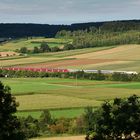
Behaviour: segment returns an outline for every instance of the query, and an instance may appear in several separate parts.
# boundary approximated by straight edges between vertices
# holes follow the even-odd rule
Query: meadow
[[[15,51],[17,49],[21,49],[19,48],[25,47],[31,50],[35,47],[39,47],[40,46],[42,42],[44,42],[49,43],[47,44],[51,47],[61,47],[65,44],[70,42],[73,41],[69,39],[67,40],[63,39],[59,39],[47,38],[39,37],[35,38],[36,37],[32,38],[25,38],[12,40],[2,44],[0,44],[0,52],[5,51]]]
[[[12,90],[12,94],[15,95],[16,98],[20,105],[18,109],[19,110],[18,115],[21,116],[27,116],[30,114],[37,118],[39,117],[43,110],[49,109],[51,112],[52,116],[57,117],[75,117],[80,115],[84,112],[84,108],[88,106],[93,106],[94,108],[98,107],[106,100],[110,101],[111,100],[116,97],[126,97],[130,95],[135,94],[140,95],[140,83],[138,82],[121,82],[105,81],[83,80],[70,79],[48,78],[11,78],[13,79],[7,78],[1,78],[1,81],[5,84],[10,86]]]

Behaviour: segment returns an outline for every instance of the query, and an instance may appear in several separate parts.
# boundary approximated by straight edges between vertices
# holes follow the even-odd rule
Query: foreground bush
[[[93,119],[94,123],[94,127],[92,131],[88,132],[86,139],[87,140],[119,140],[123,139],[127,140],[128,139],[130,140],[135,139],[139,140],[140,138],[140,102],[139,98],[135,95],[132,96],[126,99],[122,99],[118,98],[114,99],[113,103],[106,102],[102,105],[100,109],[96,111],[94,116]],[[92,132],[96,132],[96,134],[94,133]]]

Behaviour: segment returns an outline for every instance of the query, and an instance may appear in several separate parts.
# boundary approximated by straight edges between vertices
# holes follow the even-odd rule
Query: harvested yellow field
[[[84,54],[74,55],[68,58],[82,59],[97,60],[95,59],[104,60],[108,60],[108,62],[98,63],[94,64],[96,63],[90,64],[77,66],[73,67],[74,66],[68,66],[67,68],[87,69],[107,70],[118,70],[135,71],[140,72],[140,54],[139,56],[140,49],[140,45],[122,45],[117,47],[105,50],[101,50],[96,52],[92,52]],[[115,60],[111,62],[109,60]]]
[[[73,56],[71,57],[77,58],[81,58],[96,59],[111,59],[126,60],[140,60],[140,54],[139,56],[140,49],[140,45],[122,45],[111,49],[99,51],[98,52],[94,52],[78,55]]]
[[[42,138],[30,139],[33,140],[85,140],[85,136],[72,136],[68,137],[61,137],[47,138]]]
[[[24,58],[14,59],[9,60],[11,59],[6,60],[2,60],[0,64],[2,66],[9,66],[20,65],[29,64],[38,63],[42,63],[48,61],[54,60],[56,58],[49,58],[45,57],[47,58],[37,57],[28,57]]]
[[[133,61],[114,61],[116,60],[112,61],[114,60],[110,61],[108,58],[108,61],[102,61],[102,58],[101,60],[100,58],[101,62],[99,63],[94,63],[83,65],[85,64],[73,66],[67,66],[67,68],[72,69],[97,69],[94,67],[102,67],[110,65],[116,65],[119,64],[117,65],[124,64],[128,64],[132,62]],[[90,59],[88,60],[96,61],[96,59]]]

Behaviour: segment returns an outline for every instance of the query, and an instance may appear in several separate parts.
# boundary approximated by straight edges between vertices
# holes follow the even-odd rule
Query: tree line
[[[21,48],[18,50],[17,51],[21,53],[37,53],[52,52],[56,52],[70,50],[88,48],[100,47],[109,46],[119,45],[130,44],[140,44],[140,30],[132,30],[120,32],[115,32],[107,31],[95,28],[96,27],[90,27],[89,30],[84,30],[72,31],[74,32],[63,30],[61,31],[56,34],[56,38],[60,38],[71,39],[74,41],[71,43],[66,43],[63,48],[55,47],[50,47],[46,42],[42,42],[40,46],[38,47],[34,47],[34,49],[32,50],[27,49],[26,46]]]
[[[64,78],[79,79],[96,80],[100,80],[117,81],[127,81],[125,82],[132,81],[140,81],[140,73],[136,74],[132,74],[122,73],[115,72],[111,74],[104,74],[100,72],[100,70],[99,69],[98,73],[87,73],[83,71],[71,72],[47,72],[49,73],[45,72],[31,71],[27,71],[21,70],[23,71],[18,71],[8,70],[0,69],[0,77],[6,77],[4,76],[12,78],[19,77],[17,78],[26,77],[36,77],[45,78],[49,77]]]
[[[59,118],[55,118],[51,115],[49,110],[45,110],[40,116],[38,119],[31,117],[33,116],[23,117],[19,117],[19,119],[21,123],[21,127],[24,132],[24,133],[27,138],[31,138],[41,136],[51,136],[67,134],[72,135],[86,134],[85,120],[84,115],[78,116],[80,117],[71,118],[67,118],[63,117]]]
[[[0,27],[0,38],[16,38],[31,37],[33,36],[38,37],[42,36],[49,37],[55,37],[56,33],[62,30],[73,31],[89,29],[91,27],[95,27],[98,29],[103,29],[104,31],[119,32],[131,30],[140,30],[140,21],[138,20],[128,20],[124,21],[115,21],[99,22],[83,23],[67,25],[58,25],[40,24],[20,24],[16,23],[12,24],[9,23],[3,24],[1,22]]]
[[[57,47],[50,47],[46,42],[42,42],[40,46],[37,47],[37,46],[33,48],[33,50],[26,48],[28,47],[23,47],[21,48],[16,50],[16,52],[24,54],[35,54],[39,53],[52,52],[57,52],[62,50],[60,48],[56,46]]]
[[[44,42],[42,42],[40,46],[37,47],[37,46],[33,48],[33,50],[26,48],[28,47],[23,47],[19,49],[15,50],[16,52],[24,54],[35,54],[39,53],[52,52],[57,52],[62,51],[71,50],[75,49],[73,45],[72,44],[68,44],[66,43],[63,48],[59,48],[58,46],[52,47],[49,46],[48,43]]]
[[[74,32],[63,30],[57,33],[56,36],[58,38],[69,38],[73,39],[73,41],[72,45],[73,45],[71,49],[75,49],[90,48],[96,47],[109,46],[117,45],[130,44],[140,44],[140,30],[135,30],[121,31],[117,31],[107,30],[100,28],[99,29],[94,27],[90,27],[89,29],[84,30],[72,31]]]

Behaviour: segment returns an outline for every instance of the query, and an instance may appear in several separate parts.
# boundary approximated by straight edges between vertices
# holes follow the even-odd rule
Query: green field
[[[51,110],[50,111],[50,112],[53,118],[61,118],[62,117],[71,118],[79,116],[84,113],[84,108],[73,108],[69,109],[61,109],[55,110],[57,109]],[[33,117],[38,119],[41,115],[43,112],[44,111],[25,111],[16,113],[18,115],[16,116],[22,117],[26,117],[30,115]]]
[[[28,39],[26,38],[14,40],[12,40],[3,44],[0,44],[0,49],[1,53],[3,51],[16,51],[14,50],[19,49],[23,47],[26,47],[31,50],[35,47],[39,47],[42,42],[44,42],[49,43],[47,44],[51,47],[60,47],[67,43],[72,42],[72,40],[59,39],[47,38],[39,37],[41,38],[28,38]]]
[[[19,113],[19,115],[28,116],[26,115],[30,114],[38,118],[41,113],[41,111],[46,109],[50,109],[53,116],[56,117],[64,117],[62,116],[70,117],[74,117],[79,115],[83,113],[83,108],[87,106],[91,106],[95,107],[99,106],[106,100],[110,100],[116,97],[126,97],[130,95],[135,94],[140,95],[140,83],[138,82],[124,82],[102,81],[80,80],[77,81],[73,79],[69,79],[49,78],[19,78],[21,79],[15,78],[11,79],[1,78],[1,80],[4,84],[8,85],[12,88],[12,92],[16,97],[17,101],[20,103],[20,107],[17,109],[20,111],[24,111]]]

